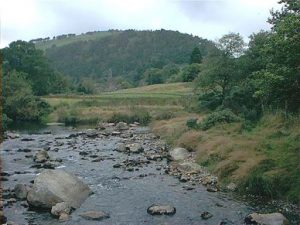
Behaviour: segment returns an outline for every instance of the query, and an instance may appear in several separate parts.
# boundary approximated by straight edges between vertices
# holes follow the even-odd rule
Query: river
[[[10,197],[10,191],[18,183],[28,184],[41,172],[42,168],[33,168],[33,157],[36,151],[46,148],[57,170],[62,169],[74,174],[88,184],[94,193],[81,206],[72,213],[69,221],[61,223],[48,212],[37,212],[27,207],[26,203],[18,201],[4,205],[4,212],[8,220],[18,224],[47,224],[51,225],[62,224],[81,224],[90,225],[95,224],[118,225],[166,224],[179,225],[216,225],[221,223],[226,224],[242,224],[246,215],[256,210],[244,202],[239,200],[230,193],[216,192],[208,192],[205,187],[200,184],[188,182],[183,183],[173,176],[167,175],[164,171],[167,166],[167,160],[147,160],[147,154],[154,153],[165,143],[151,133],[149,128],[143,127],[133,128],[121,134],[108,135],[100,131],[89,130],[82,128],[73,128],[61,126],[47,126],[32,130],[24,129],[18,130],[19,137],[5,140],[1,147],[1,156],[6,179],[2,182],[4,199],[6,202]],[[174,215],[152,216],[147,213],[147,209],[151,204],[164,204],[175,206],[177,211]],[[116,151],[116,146],[120,143],[140,143],[144,148],[144,153],[131,155]],[[100,221],[94,221],[86,220],[79,216],[79,213],[91,210],[100,210],[110,213],[110,218]],[[121,164],[128,160],[143,162],[136,165],[132,165],[132,169],[124,168],[114,168],[114,164]],[[205,220],[199,215],[206,210],[213,215],[210,219]]]

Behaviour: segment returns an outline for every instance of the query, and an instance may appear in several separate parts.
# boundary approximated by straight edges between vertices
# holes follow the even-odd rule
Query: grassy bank
[[[151,123],[152,130],[163,138],[170,144],[174,146],[181,146],[196,152],[198,163],[206,167],[220,178],[221,183],[225,185],[230,182],[235,182],[243,193],[258,194],[271,198],[279,198],[300,202],[300,117],[285,118],[280,114],[267,114],[251,129],[246,129],[243,121],[226,124],[218,124],[204,131],[191,129],[186,126],[187,121],[192,118],[196,118],[201,121],[206,115],[194,114],[187,111],[191,102],[191,84],[187,83],[172,84],[156,85],[124,90],[93,96],[50,96],[45,98],[55,109],[48,119],[53,122],[95,123],[99,121],[138,121],[144,124]]]
[[[267,114],[262,119],[252,130],[245,130],[243,122],[239,122],[228,124],[219,124],[205,131],[188,129],[185,122],[192,116],[189,115],[178,118],[174,118],[167,121],[157,121],[152,124],[153,130],[174,145],[181,146],[193,151],[197,151],[197,162],[206,167],[220,178],[222,184],[225,185],[230,182],[234,182],[240,186],[239,190],[251,194],[257,194],[269,198],[278,198],[300,203],[300,117],[285,118],[280,114]],[[198,116],[200,119],[206,116]]]

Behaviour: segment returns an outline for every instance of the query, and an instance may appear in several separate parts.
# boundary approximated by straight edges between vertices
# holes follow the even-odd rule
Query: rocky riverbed
[[[96,129],[76,129],[59,126],[50,126],[33,132],[23,131],[18,134],[10,132],[1,147],[2,169],[1,176],[4,214],[9,224],[73,224],[116,224],[120,225],[163,224],[181,225],[204,224],[243,224],[259,217],[261,215],[247,216],[256,210],[231,195],[231,194],[220,192],[217,178],[206,172],[204,168],[193,162],[193,155],[184,149],[169,149],[167,145],[145,127],[141,127],[137,124],[128,125],[124,123],[117,124],[102,124]],[[36,192],[32,191],[40,183],[47,184],[43,189],[53,185],[59,196],[56,201],[66,201],[73,196],[68,190],[73,190],[71,185],[64,187],[64,179],[58,180],[57,185],[61,185],[63,189],[57,189],[54,183],[41,182],[42,176],[47,170],[58,171],[69,174],[79,181],[86,185],[89,190],[82,201],[74,207],[69,203],[60,203],[53,208],[56,203],[50,202],[51,208],[42,210],[32,206],[41,206]],[[285,220],[278,215],[270,215],[277,218]],[[67,193],[67,199],[61,196]],[[87,190],[84,185],[82,190]],[[68,182],[72,184],[72,179]],[[42,196],[44,202],[45,195]]]

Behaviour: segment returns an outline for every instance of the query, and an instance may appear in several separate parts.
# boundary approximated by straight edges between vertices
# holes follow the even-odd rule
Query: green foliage
[[[96,88],[95,83],[92,79],[88,78],[85,78],[81,80],[78,86],[77,91],[80,93],[88,94],[92,94],[95,93]]]
[[[186,125],[188,128],[194,129],[198,129],[199,127],[198,122],[197,124],[198,119],[194,118],[190,118],[192,119],[187,120]]]
[[[48,104],[37,97],[34,96],[30,84],[26,79],[27,74],[14,71],[8,75],[5,75],[3,81],[3,92],[4,102],[3,106],[4,112],[9,118],[15,121],[41,121],[43,117],[47,115],[50,111],[50,107]]]
[[[189,82],[193,81],[196,77],[198,77],[199,74],[201,70],[201,65],[199,64],[193,63],[195,64],[188,65],[183,68],[181,72],[182,80],[184,82]]]
[[[197,47],[195,47],[192,52],[190,60],[190,64],[199,63],[201,63],[203,58],[199,48]]]
[[[109,122],[117,123],[118,122],[122,122],[131,123],[138,122],[142,125],[147,125],[150,123],[151,119],[151,117],[149,113],[145,111],[141,111],[130,115],[126,114],[117,113],[113,115],[112,116],[108,121]]]
[[[204,119],[199,124],[199,128],[203,130],[205,130],[209,129],[214,126],[218,124],[225,123],[231,123],[240,121],[241,119],[237,116],[231,111],[227,109],[223,110],[214,112],[210,114]]]
[[[163,83],[163,75],[162,70],[155,68],[151,68],[147,70],[146,71],[144,74],[146,81],[147,84],[150,85],[155,84],[159,84]]]
[[[44,56],[42,51],[35,49],[34,44],[23,41],[17,41],[10,43],[10,46],[1,50],[3,55],[4,61],[3,60],[4,70],[4,74],[8,74],[15,70],[24,73],[23,76],[29,81],[32,88],[33,94],[38,95],[44,95],[49,93],[56,86],[51,86],[57,84],[53,81],[59,76],[55,76],[54,71],[49,68],[48,61]]]
[[[9,125],[13,122],[12,119],[11,119],[4,113],[2,116],[2,126],[5,131]]]
[[[240,56],[244,51],[245,45],[245,43],[242,37],[239,33],[230,33],[225,35],[221,38],[220,38],[217,44],[217,45],[221,51],[223,51],[227,56],[236,57]]]
[[[214,110],[218,108],[222,104],[223,98],[222,100],[222,95],[221,91],[217,90],[209,90],[211,91],[200,92],[198,95],[199,104],[198,106],[198,110],[206,110],[204,109]]]

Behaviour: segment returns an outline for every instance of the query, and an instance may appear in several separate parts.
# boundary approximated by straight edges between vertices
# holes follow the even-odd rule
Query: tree
[[[231,57],[237,57],[241,56],[245,49],[245,43],[243,39],[239,33],[230,33],[225,35],[221,38],[220,38],[216,46],[228,56]]]
[[[161,69],[153,68],[151,68],[147,70],[146,71],[144,74],[145,79],[148,85],[157,84],[163,83],[163,74]]]
[[[2,52],[3,52],[5,68],[4,73],[12,72],[14,70],[24,73],[26,77],[25,78],[31,83],[32,87],[33,93],[37,95],[41,95],[48,94],[51,88],[51,80],[53,79],[54,73],[49,67],[47,59],[43,55],[43,51],[35,49],[35,45],[33,43],[29,43],[24,41],[16,41],[9,44],[9,47],[3,49]]]
[[[192,52],[190,59],[190,64],[197,63],[201,63],[202,61],[202,55],[199,48],[197,47],[195,47]]]
[[[46,115],[50,112],[50,106],[45,102],[38,98],[33,95],[33,92],[29,82],[26,80],[27,74],[18,72],[14,70],[10,73],[5,75],[3,79],[3,90],[4,104],[3,102],[4,113],[11,119],[15,121],[39,121]]]
[[[201,66],[198,64],[194,63],[194,64],[189,65],[183,68],[182,73],[181,71],[182,77],[183,82],[190,82],[194,80],[196,78],[197,78],[201,70]]]
[[[273,26],[272,31],[268,37],[266,43],[260,50],[261,56],[265,63],[265,67],[255,73],[254,79],[256,83],[256,90],[255,94],[261,101],[263,105],[269,105],[274,107],[283,109],[286,111],[298,112],[300,108],[300,69],[299,65],[300,51],[300,5],[299,1],[289,0],[284,0],[280,2],[285,5],[284,6],[281,11],[272,12],[272,18],[269,20]]]
[[[243,51],[244,47],[244,42],[242,38],[239,34],[230,33],[223,36],[216,45],[220,49],[211,52],[202,64],[201,71],[197,80],[198,88],[199,86],[203,95],[207,99],[204,101],[210,101],[219,102],[220,105],[225,105],[226,99],[229,95],[232,89],[237,83],[241,78],[242,76],[238,67],[238,62],[236,57],[240,55]]]

